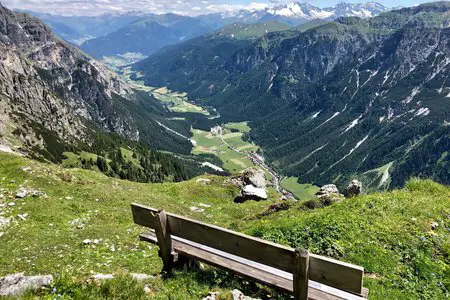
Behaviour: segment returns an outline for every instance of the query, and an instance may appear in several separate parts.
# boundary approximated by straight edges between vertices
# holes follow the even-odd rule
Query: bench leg
[[[157,241],[159,248],[159,252],[161,257],[163,261],[163,271],[165,271],[169,274],[171,274],[173,266],[174,259],[173,252],[172,241],[168,224],[167,220],[167,216],[164,211],[160,211],[157,215],[156,220],[155,232],[157,237]]]
[[[309,269],[309,252],[306,250],[301,250],[297,249],[295,255],[296,253],[295,259],[293,276],[293,280],[294,300],[308,300],[308,291]]]

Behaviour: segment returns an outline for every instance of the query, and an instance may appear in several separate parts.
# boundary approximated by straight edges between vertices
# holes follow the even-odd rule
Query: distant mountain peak
[[[309,20],[320,18],[323,19],[333,19],[344,16],[355,16],[365,18],[372,17],[382,12],[388,11],[389,8],[381,4],[376,2],[358,3],[354,4],[345,2],[339,2],[335,7],[320,8],[305,2],[300,2],[296,1],[287,4],[279,5],[267,10],[267,13],[275,16],[279,16],[291,18],[301,18]]]
[[[342,2],[333,7],[323,9],[334,13],[336,17],[349,16],[354,16],[364,18],[368,18],[373,17],[383,12],[390,10],[389,8],[377,2],[355,3],[350,3]]]
[[[309,19],[318,18],[327,18],[331,16],[331,13],[322,11],[320,8],[313,6],[309,3],[297,2],[292,2],[288,4],[276,6],[269,10],[268,11],[269,14],[282,16],[287,17],[292,17]]]

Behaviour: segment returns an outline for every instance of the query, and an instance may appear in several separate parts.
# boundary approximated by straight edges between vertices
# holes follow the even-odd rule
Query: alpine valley
[[[174,90],[187,92],[200,103],[214,107],[220,112],[222,122],[250,120],[251,136],[262,148],[266,157],[282,172],[288,175],[298,177],[301,182],[309,182],[321,185],[331,182],[341,185],[356,176],[372,188],[401,187],[410,176],[424,176],[450,184],[450,169],[448,151],[450,147],[450,83],[448,79],[450,67],[450,3],[438,2],[383,13],[375,18],[340,17],[333,22],[313,22],[285,31],[268,33],[256,39],[251,39],[240,36],[212,33],[165,49],[135,64],[133,68],[146,83],[169,87]]]
[[[413,7],[389,8],[377,3],[340,3],[332,7],[318,7],[305,2],[228,0],[4,0],[0,6],[0,299],[177,300],[397,299],[450,300],[450,2],[427,2]]]

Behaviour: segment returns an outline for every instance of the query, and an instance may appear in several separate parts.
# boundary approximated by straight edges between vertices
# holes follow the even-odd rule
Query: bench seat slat
[[[261,264],[292,274],[295,255],[294,249],[256,238],[226,229],[173,214],[167,213],[168,224],[171,235],[193,242],[202,246],[210,247],[245,259],[253,262]],[[310,280],[348,292],[359,295],[365,293],[362,286],[364,270],[362,267],[342,262],[329,258],[317,255],[310,254],[309,261],[309,276]],[[158,212],[156,209],[142,205],[133,203],[132,208],[133,216],[135,223],[152,229],[155,229],[155,217]]]
[[[242,234],[216,226],[193,220],[180,216],[171,213],[167,213],[168,222],[171,234],[188,240],[233,254],[254,261],[267,264],[278,269],[289,272],[293,272],[294,257],[295,253],[294,249]],[[147,227],[155,229],[149,225],[154,224],[154,215],[159,210],[133,203],[132,208],[135,223]],[[266,259],[270,257],[270,261]]]
[[[292,274],[246,260],[233,255],[230,255],[222,251],[203,246],[172,235],[174,251],[179,254],[234,273],[238,274],[243,277],[248,278],[269,286],[278,288],[289,293],[293,293]],[[360,300],[364,298],[309,280],[308,299],[333,300],[347,299],[350,300]],[[141,240],[147,241],[156,244],[157,240],[154,232],[144,233],[140,235]]]

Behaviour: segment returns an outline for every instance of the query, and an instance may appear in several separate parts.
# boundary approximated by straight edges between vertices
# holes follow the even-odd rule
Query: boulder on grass
[[[259,188],[255,187],[252,185],[247,185],[243,187],[241,191],[241,195],[236,198],[234,202],[243,202],[249,200],[267,200],[267,194],[265,189],[263,188]]]
[[[242,196],[247,199],[260,200],[266,200],[267,198],[267,194],[265,189],[263,188],[259,188],[252,185],[245,185],[241,191]]]
[[[248,296],[246,296],[240,291],[236,289],[231,292],[233,299],[234,300],[260,300],[256,298],[252,298]]]
[[[247,168],[243,173],[243,179],[246,185],[252,185],[257,188],[265,189],[266,187],[266,176],[264,171],[258,168]]]
[[[342,198],[336,185],[332,184],[329,184],[324,186],[316,193],[316,197],[321,201],[324,206],[328,206],[336,202],[338,202],[343,199]]]
[[[208,294],[209,295],[205,297],[201,300],[218,300],[219,298],[220,292],[211,292]]]
[[[31,289],[35,290],[44,287],[50,286],[53,281],[52,275],[26,276],[22,273],[16,273],[18,274],[9,275],[0,279],[0,296],[12,296],[14,297],[19,296]]]
[[[362,190],[362,184],[360,181],[356,180],[352,180],[352,181],[347,187],[344,191],[344,195],[346,198],[350,198],[355,197],[361,194]]]

